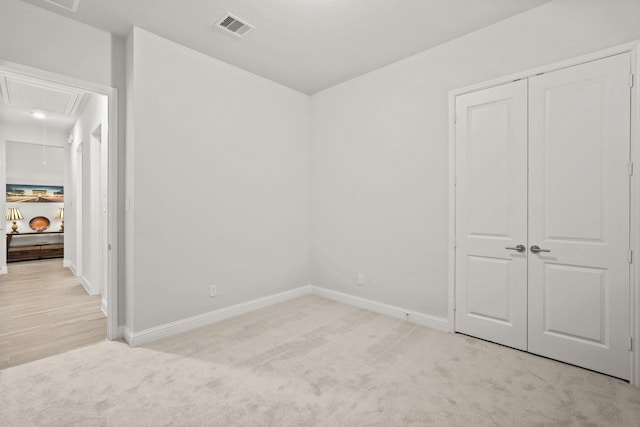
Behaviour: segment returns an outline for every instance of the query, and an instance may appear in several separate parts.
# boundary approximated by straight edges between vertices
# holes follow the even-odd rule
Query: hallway
[[[67,268],[63,267],[60,259],[12,263],[9,264],[9,274],[0,276],[0,369],[21,364],[101,341],[106,339],[106,317],[101,310],[100,296],[91,296],[87,294],[80,281]]]

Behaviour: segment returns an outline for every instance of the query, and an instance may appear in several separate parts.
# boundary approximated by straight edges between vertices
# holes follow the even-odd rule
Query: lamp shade
[[[64,219],[64,208],[62,207],[60,208],[59,208],[55,216],[55,219]]]
[[[24,219],[18,207],[9,207],[6,214],[6,219],[9,220],[15,221],[16,220],[20,220]]]

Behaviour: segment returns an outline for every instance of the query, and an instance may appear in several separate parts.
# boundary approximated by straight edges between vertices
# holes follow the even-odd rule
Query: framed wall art
[[[6,184],[6,203],[25,202],[48,203],[60,203],[64,202],[64,190],[63,186],[40,185]]]

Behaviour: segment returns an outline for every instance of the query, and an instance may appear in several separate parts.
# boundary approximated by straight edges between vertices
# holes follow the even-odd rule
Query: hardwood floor
[[[13,263],[9,264],[9,274],[0,276],[0,369],[39,359],[93,343],[106,339],[106,317],[101,310],[101,297],[88,295],[81,283],[67,268],[62,267],[62,259],[43,260]]]

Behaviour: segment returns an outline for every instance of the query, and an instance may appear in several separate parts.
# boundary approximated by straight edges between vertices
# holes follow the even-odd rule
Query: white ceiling
[[[43,128],[43,133],[47,130],[67,132],[72,128],[87,101],[90,95],[75,89],[48,83],[38,80],[16,75],[0,73],[0,123],[10,123],[14,125]],[[42,120],[34,117],[33,112],[42,112],[46,114],[46,119]]]
[[[134,25],[289,87],[311,94],[481,28],[538,6],[551,0],[186,0],[23,0],[31,4],[124,37]],[[240,39],[216,28],[215,24],[227,11],[257,27]],[[52,1],[77,6],[77,11],[73,12],[51,3]]]

